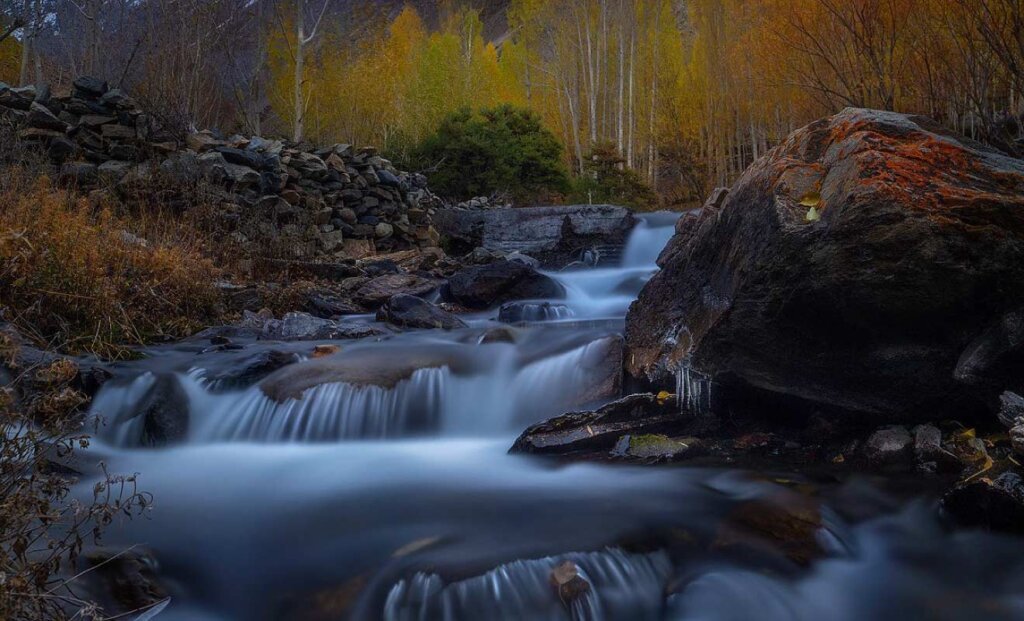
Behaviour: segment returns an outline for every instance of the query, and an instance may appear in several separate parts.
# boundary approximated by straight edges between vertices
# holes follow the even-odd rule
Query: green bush
[[[569,188],[568,178],[562,159],[563,149],[557,138],[543,126],[539,117],[531,111],[507,105],[474,113],[467,109],[456,112],[444,119],[436,132],[411,149],[406,166],[411,169],[423,171],[428,177],[431,189],[445,197],[462,200],[484,195],[503,194],[518,202],[535,201],[566,193]]]
[[[648,211],[658,208],[658,198],[653,189],[634,171],[623,166],[624,161],[613,143],[601,143],[596,145],[584,165],[585,173],[574,182],[573,198],[575,202],[586,203],[610,203],[629,207],[641,211]]]

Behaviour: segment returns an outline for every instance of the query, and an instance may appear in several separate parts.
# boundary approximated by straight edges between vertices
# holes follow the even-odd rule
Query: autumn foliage
[[[9,170],[4,184],[0,185],[0,298],[8,319],[41,341],[72,351],[91,351],[106,355],[123,354],[122,344],[142,343],[163,336],[186,336],[204,325],[217,313],[218,296],[213,284],[217,269],[195,249],[170,237],[164,241],[145,240],[132,234],[126,221],[114,215],[109,208],[94,205],[75,193],[54,187],[46,178],[27,182],[17,170]]]

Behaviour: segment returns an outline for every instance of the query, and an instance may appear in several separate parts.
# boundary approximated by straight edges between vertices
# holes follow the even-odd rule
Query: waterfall
[[[213,412],[197,425],[195,439],[202,441],[234,440],[239,441],[313,442],[352,439],[381,439],[421,434],[436,431],[450,373],[446,367],[416,370],[412,376],[390,389],[376,386],[358,386],[342,383],[323,384],[307,390],[300,399],[288,399],[280,403],[266,396],[259,387],[253,387],[234,399],[226,400],[225,407]]]
[[[679,218],[679,214],[648,214],[634,227],[629,236],[623,253],[622,262],[623,267],[636,267],[655,266],[657,258],[674,233],[675,221]]]
[[[696,415],[705,415],[711,411],[712,391],[712,382],[708,376],[692,369],[688,363],[681,363],[675,373],[677,402],[680,408],[685,412]]]
[[[628,554],[616,548],[599,552],[567,554],[539,559],[513,561],[479,576],[446,585],[440,576],[421,572],[396,584],[387,595],[383,617],[388,621],[483,619],[519,619],[562,620],[569,618],[575,621],[629,618],[635,620],[660,618],[664,589],[672,570],[668,556],[663,552],[647,554]],[[551,571],[565,560],[574,563],[580,576],[591,585],[588,591],[566,605],[561,602],[551,582]]]
[[[423,436],[495,435],[515,432],[535,422],[614,395],[606,395],[610,370],[604,361],[610,343],[604,338],[526,363],[515,348],[504,345],[485,345],[491,353],[488,361],[472,371],[456,373],[447,367],[421,369],[390,387],[332,382],[312,386],[297,397],[278,401],[267,395],[259,384],[242,389],[225,389],[202,368],[193,366],[186,373],[161,377],[178,383],[184,394],[184,402],[172,415],[187,419],[188,442],[327,442],[362,439],[375,440]],[[129,383],[103,387],[92,409],[108,423],[101,436],[116,446],[138,446],[142,440],[145,418],[142,405],[161,399],[158,378],[146,372]]]

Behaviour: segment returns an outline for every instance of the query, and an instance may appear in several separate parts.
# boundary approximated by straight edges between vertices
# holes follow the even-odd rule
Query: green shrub
[[[624,161],[613,143],[598,143],[584,164],[585,174],[575,180],[573,194],[574,201],[584,203],[610,203],[629,207],[641,211],[648,211],[658,208],[658,199],[656,193],[636,172],[623,166]]]
[[[541,200],[565,193],[569,188],[568,178],[562,159],[563,149],[557,138],[543,126],[539,116],[528,110],[505,105],[473,113],[466,108],[450,115],[441,123],[436,132],[411,149],[406,167],[426,173],[432,189],[445,197],[462,200],[484,195],[504,194],[518,202]]]

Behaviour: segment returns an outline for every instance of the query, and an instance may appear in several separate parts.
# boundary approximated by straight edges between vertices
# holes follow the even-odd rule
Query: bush
[[[75,480],[68,471],[53,464],[70,458],[72,452],[88,446],[88,436],[81,432],[81,413],[89,399],[73,386],[79,368],[69,359],[42,353],[28,364],[19,359],[20,338],[0,324],[0,373],[7,369],[15,379],[11,385],[0,388],[0,564],[0,619],[104,619],[95,603],[80,598],[74,573],[76,562],[85,545],[99,542],[103,529],[119,516],[132,518],[145,512],[151,504],[151,495],[138,491],[135,476],[104,476],[94,485],[92,502],[76,500],[70,493]]]
[[[113,358],[126,353],[125,344],[140,344],[156,338],[184,336],[209,323],[218,314],[219,298],[214,283],[218,272],[196,247],[175,239],[174,227],[166,224],[167,243],[134,236],[126,222],[101,206],[97,206],[71,192],[53,187],[45,177],[29,182],[30,174],[10,169],[0,191],[0,299],[8,307],[10,320],[37,339],[72,352],[86,351]]]
[[[658,208],[658,198],[653,189],[634,171],[623,166],[625,161],[612,143],[601,143],[596,145],[585,163],[585,174],[575,181],[573,194],[576,202],[587,203],[610,203],[630,207],[639,211],[648,211]]]
[[[567,174],[562,159],[563,149],[557,138],[543,126],[539,117],[531,111],[507,105],[474,113],[466,109],[449,115],[434,134],[411,149],[406,167],[426,173],[432,189],[445,197],[463,200],[484,195],[504,194],[516,201],[531,201],[565,193],[569,187]]]

